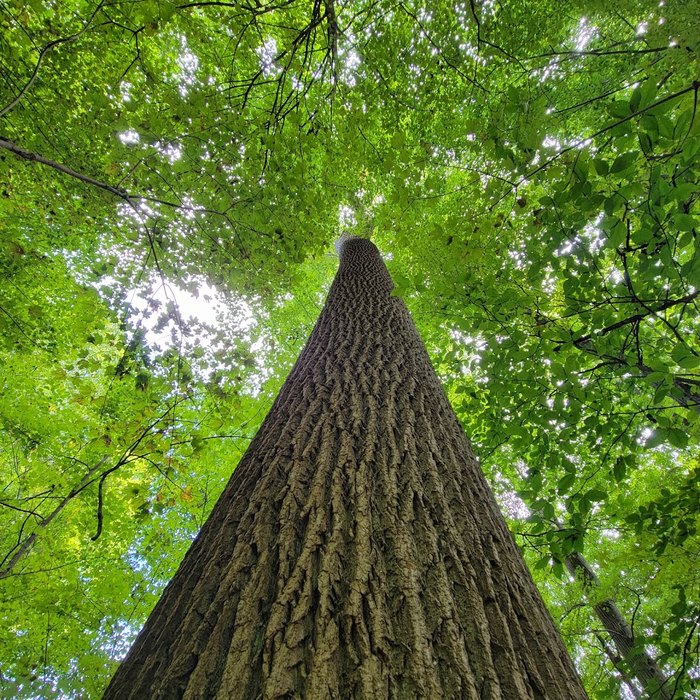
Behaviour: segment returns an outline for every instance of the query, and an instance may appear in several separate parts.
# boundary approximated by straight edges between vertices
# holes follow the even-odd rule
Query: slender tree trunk
[[[628,692],[633,698],[638,699],[642,697],[642,693],[637,684],[624,665],[620,666],[622,660],[617,651],[610,646],[607,639],[599,632],[594,635],[600,644],[603,651],[608,658],[619,675],[620,681],[625,684]]]
[[[261,429],[108,689],[105,698],[341,699],[424,698],[583,700],[586,695],[441,386],[403,302],[391,296],[392,282],[375,246],[367,240],[350,238],[341,245],[341,264],[324,309],[309,340]]]
[[[613,600],[608,599],[592,604],[594,612],[613,641],[621,659],[625,663],[631,674],[640,683],[648,698],[659,700],[670,700],[673,694],[666,678],[657,664],[644,647],[637,644],[632,629]],[[598,577],[580,553],[573,553],[565,559],[565,565],[571,574],[580,576],[586,589],[590,589],[599,586]]]

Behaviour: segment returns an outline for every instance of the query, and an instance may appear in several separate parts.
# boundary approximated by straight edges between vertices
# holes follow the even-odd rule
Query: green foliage
[[[598,599],[615,599],[642,646],[656,657],[676,698],[698,696],[698,463],[700,392],[698,197],[700,190],[700,119],[696,116],[700,17],[692,3],[600,2],[407,3],[333,2],[206,3],[9,1],[0,6],[0,531],[0,694],[10,697],[97,697],[225,483],[311,329],[333,273],[332,242],[342,228],[373,238],[387,255],[399,295],[410,305],[436,366],[570,647],[593,698],[614,698],[639,688],[582,598],[594,596],[566,571],[566,557],[582,552],[598,574]]]

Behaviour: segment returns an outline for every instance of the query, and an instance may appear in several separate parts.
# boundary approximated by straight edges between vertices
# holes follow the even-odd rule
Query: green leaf
[[[544,518],[550,520],[554,519],[555,515],[555,509],[552,503],[548,502],[544,502],[542,510]]]
[[[623,481],[626,474],[626,465],[624,459],[620,458],[617,458],[613,466],[613,475],[617,483]]]
[[[622,118],[627,117],[630,113],[630,103],[621,100],[619,101],[615,101],[608,105],[608,111],[611,116],[617,118]]]
[[[673,641],[679,641],[685,638],[686,634],[686,629],[684,624],[678,624],[672,628],[669,634],[669,638]]]
[[[682,430],[675,428],[671,428],[666,431],[668,440],[674,447],[685,448],[688,444],[688,436],[686,432]]]
[[[629,112],[636,112],[640,105],[642,96],[641,87],[637,86],[633,91],[629,103]]]
[[[667,431],[659,428],[657,428],[650,437],[646,440],[645,444],[645,448],[650,449],[658,446],[664,443],[667,439]]]
[[[594,167],[597,174],[603,176],[607,175],[609,171],[609,167],[608,162],[601,158],[594,158],[593,163]]]
[[[536,570],[542,570],[551,566],[551,560],[549,556],[546,556],[541,558],[536,562],[535,567]]]
[[[684,369],[694,369],[700,366],[700,356],[696,355],[686,355],[678,360],[678,364]]]
[[[627,235],[627,227],[624,221],[617,221],[613,227],[609,232],[606,244],[609,247],[616,248],[620,246],[625,242]]]
[[[572,472],[568,472],[560,478],[557,484],[557,492],[561,495],[569,492],[574,483],[576,479],[576,474]]]
[[[637,159],[638,154],[632,151],[619,155],[613,163],[610,169],[610,173],[620,173],[632,167]]]
[[[696,218],[688,214],[678,213],[673,215],[673,220],[674,224],[679,230],[684,231],[691,231],[697,224]]]

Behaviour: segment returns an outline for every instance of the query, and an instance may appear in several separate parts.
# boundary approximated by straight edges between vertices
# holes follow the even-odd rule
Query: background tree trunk
[[[614,642],[621,658],[626,664],[632,676],[638,680],[648,697],[658,700],[670,700],[673,694],[668,681],[656,662],[643,645],[637,640],[631,627],[613,600],[607,599],[592,603],[593,610]],[[596,574],[581,554],[576,551],[565,558],[565,564],[569,572],[575,577],[580,576],[587,590],[595,589],[600,585]]]
[[[358,698],[581,699],[586,695],[440,384],[403,301],[390,295],[393,284],[374,244],[353,237],[342,244],[340,268],[318,322],[276,402],[213,511],[106,692],[106,698],[301,698],[317,700]]]

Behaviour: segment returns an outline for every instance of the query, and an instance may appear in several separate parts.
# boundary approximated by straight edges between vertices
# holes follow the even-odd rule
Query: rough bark
[[[106,692],[106,698],[233,698],[240,699],[463,698],[471,700],[582,700],[586,695],[441,386],[403,301],[391,296],[392,282],[374,244],[360,238],[342,243],[340,268],[316,327],[269,414],[203,528]]]
[[[631,674],[640,684],[648,697],[657,700],[670,700],[673,694],[666,678],[657,664],[644,647],[637,644],[631,627],[613,600],[607,599],[592,604],[593,610],[614,643],[619,655],[616,663],[614,656],[609,655],[616,667],[622,659]],[[600,586],[597,576],[580,553],[573,553],[565,559],[565,566],[572,575],[581,577],[585,588],[591,589]]]

